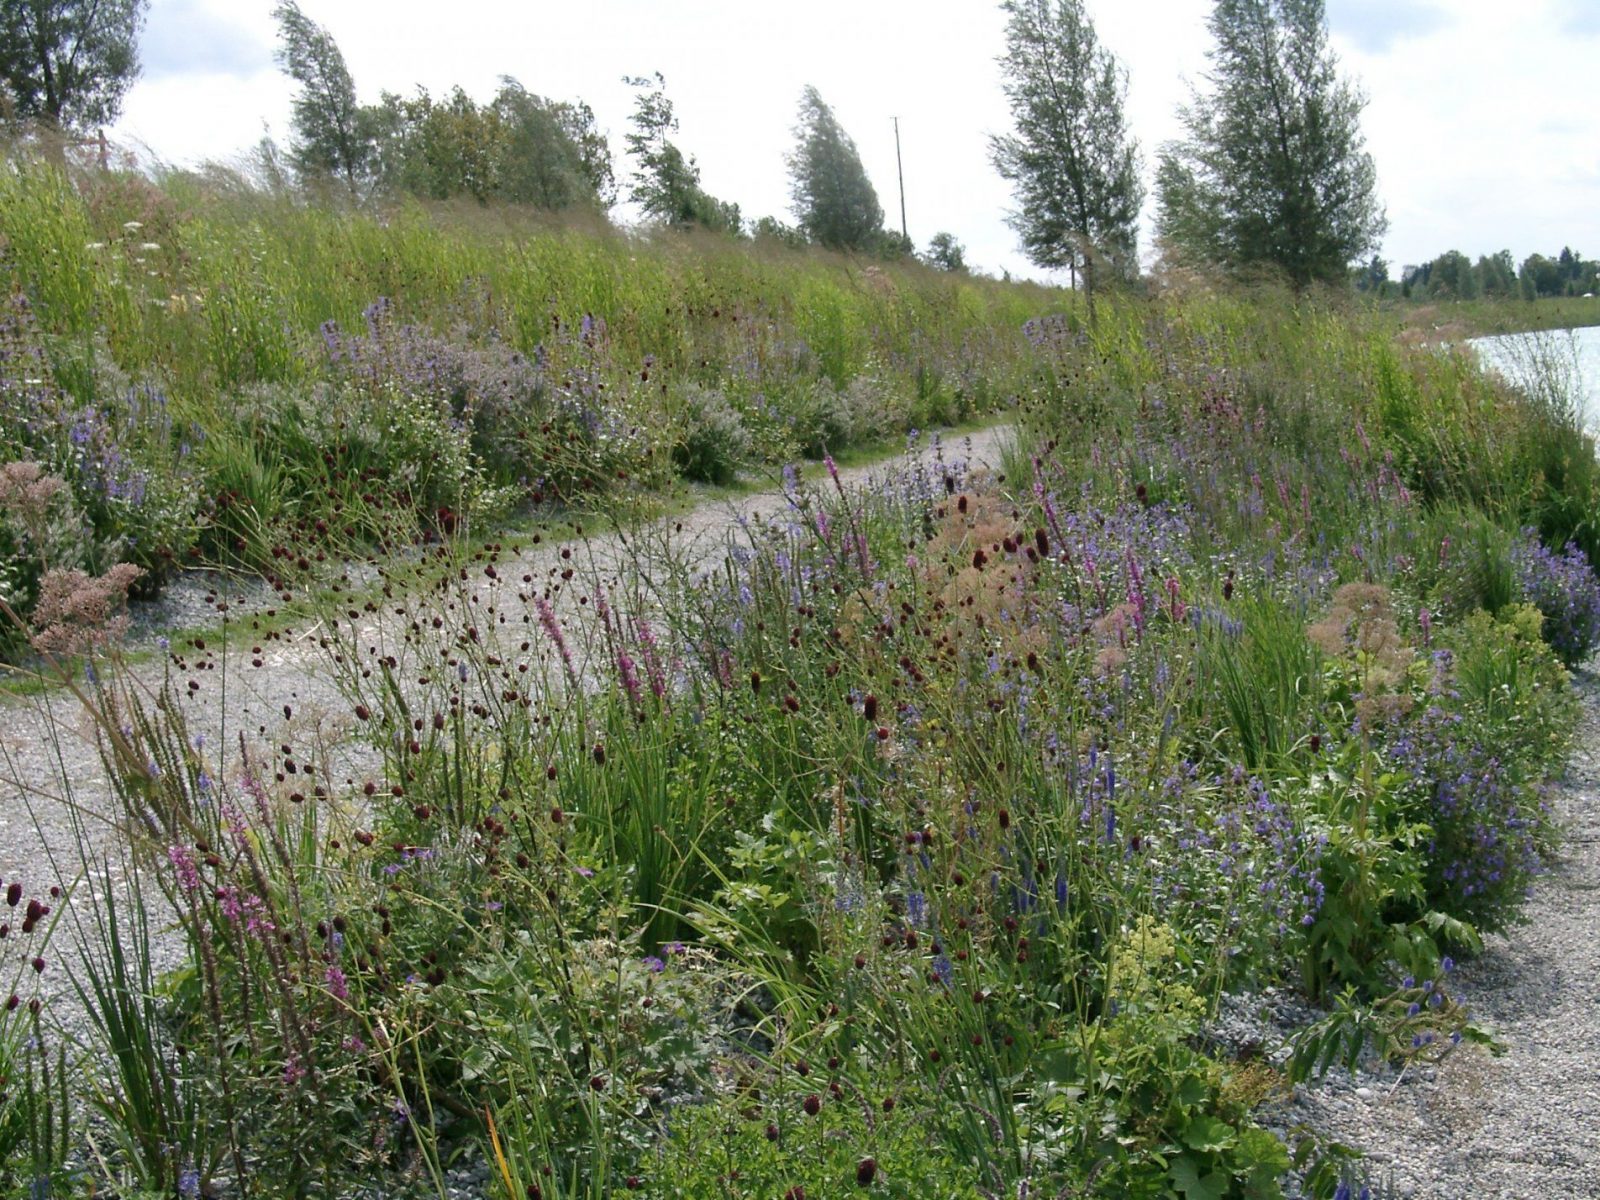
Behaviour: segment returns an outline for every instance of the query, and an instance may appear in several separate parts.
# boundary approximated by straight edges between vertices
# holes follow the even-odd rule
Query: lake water
[[[1500,371],[1513,381],[1536,391],[1553,387],[1578,400],[1584,410],[1588,427],[1600,436],[1600,326],[1579,329],[1508,335],[1475,339],[1471,342],[1486,364]]]

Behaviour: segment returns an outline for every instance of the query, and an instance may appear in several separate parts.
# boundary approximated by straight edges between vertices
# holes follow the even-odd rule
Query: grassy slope
[[[919,345],[1014,329],[1042,308],[1061,306],[1064,295],[1050,290],[698,236],[629,237],[613,231],[569,228],[512,211],[402,205],[382,212],[337,211],[255,194],[217,192],[181,176],[158,188],[133,175],[92,180],[78,190],[46,167],[27,166],[0,175],[0,210],[5,212],[11,275],[29,293],[47,330],[69,340],[99,335],[125,371],[158,370],[176,395],[191,399],[247,384],[302,379],[317,363],[300,355],[326,320],[359,329],[363,313],[379,297],[397,298],[404,319],[471,338],[495,334],[526,354],[548,341],[555,323],[574,324],[587,314],[606,319],[612,352],[632,364],[651,356],[663,371],[727,365],[731,317],[776,320],[808,345],[821,372],[838,384],[878,360],[915,353]]]

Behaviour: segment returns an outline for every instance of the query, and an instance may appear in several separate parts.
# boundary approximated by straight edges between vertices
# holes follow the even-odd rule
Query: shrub
[[[470,448],[495,482],[514,483],[525,480],[529,465],[531,436],[550,416],[553,385],[546,368],[549,355],[542,352],[531,359],[493,338],[483,345],[469,343],[465,330],[447,338],[396,318],[393,303],[381,297],[365,311],[366,333],[345,333],[331,320],[321,328],[327,368],[333,377],[350,385],[382,393],[398,393],[433,402],[453,420],[470,431]]]
[[[1424,877],[1427,907],[1487,930],[1500,930],[1516,921],[1552,836],[1544,781],[1563,759],[1573,724],[1573,708],[1560,665],[1539,638],[1540,615],[1528,606],[1514,606],[1499,621],[1482,612],[1471,615],[1451,636],[1451,648],[1438,656],[1429,701],[1414,719],[1395,731],[1385,755],[1407,775],[1406,790],[1418,818],[1428,824]]]
[[[50,568],[74,569],[92,560],[89,530],[65,481],[46,472],[37,462],[18,461],[0,466],[0,597],[18,616],[27,617],[37,599],[41,577]]]
[[[751,453],[751,441],[740,414],[729,404],[720,391],[691,382],[677,391],[680,430],[673,451],[673,462],[685,479],[721,485],[732,483]]]
[[[1535,530],[1525,529],[1510,553],[1520,594],[1544,615],[1543,635],[1568,667],[1583,663],[1600,643],[1600,584],[1584,551],[1571,542],[1560,555],[1543,545]]]
[[[1480,609],[1494,614],[1518,598],[1517,571],[1513,555],[1513,539],[1489,518],[1469,507],[1447,506],[1430,515],[1425,542],[1426,553],[1420,576],[1443,614],[1453,619]]]
[[[142,568],[145,590],[152,590],[184,560],[195,536],[198,487],[191,450],[204,435],[176,419],[166,393],[152,383],[131,383],[99,345],[76,357],[62,354],[54,361],[27,301],[18,293],[0,305],[0,443],[11,455],[36,460],[67,481],[92,533],[87,565],[103,566],[120,558]]]

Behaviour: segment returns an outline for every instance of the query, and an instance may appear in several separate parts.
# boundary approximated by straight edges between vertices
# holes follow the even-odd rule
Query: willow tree
[[[1126,73],[1099,41],[1081,0],[1008,0],[1001,7],[1008,16],[1005,53],[1001,58],[1003,87],[1011,103],[1015,131],[991,139],[991,156],[999,173],[1013,184],[1017,206],[1009,219],[1030,259],[1040,266],[1070,270],[1076,283],[1080,273],[1091,301],[1105,265],[1119,275],[1136,270],[1136,228],[1143,196],[1137,144],[1128,133],[1125,119]]]
[[[374,155],[372,114],[358,104],[354,83],[342,54],[329,31],[306,16],[295,0],[282,0],[272,12],[279,29],[278,63],[299,87],[292,103],[293,140],[290,159],[303,178],[330,177],[342,180],[352,193],[358,193],[367,181]]]
[[[137,39],[148,8],[148,0],[4,0],[0,5],[0,80],[17,116],[44,120],[62,129],[80,128],[113,121],[119,113],[122,99],[138,73]]]
[[[788,158],[793,209],[801,230],[813,241],[834,249],[865,250],[880,238],[885,214],[853,142],[815,88],[809,85],[803,91],[795,133],[796,147]]]
[[[1330,47],[1323,0],[1216,0],[1209,24],[1215,42],[1210,51],[1209,92],[1197,92],[1180,114],[1188,136],[1163,148],[1157,179],[1159,236],[1181,257],[1212,263],[1235,272],[1275,270],[1296,286],[1345,280],[1349,266],[1376,249],[1387,224],[1376,193],[1376,169],[1364,146],[1359,118],[1365,102],[1357,87],[1342,77]]]

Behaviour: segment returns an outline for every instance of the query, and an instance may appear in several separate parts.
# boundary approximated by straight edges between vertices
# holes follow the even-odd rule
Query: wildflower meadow
[[[1352,1195],[1362,1164],[1316,1130],[1273,1123],[1285,1090],[1364,1053],[1429,1062],[1492,1040],[1452,997],[1451,968],[1516,920],[1560,833],[1547,806],[1577,719],[1569,678],[1600,644],[1600,462],[1568,409],[1518,393],[1455,351],[1406,344],[1383,315],[1332,294],[1178,288],[1101,295],[1092,316],[1072,293],[697,237],[626,238],[403,207],[381,219],[174,180],[74,183],[51,166],[0,167],[0,572],[10,658],[45,684],[6,700],[19,710],[70,695],[107,780],[102,812],[88,811],[89,779],[29,780],[32,810],[58,801],[81,826],[75,855],[7,867],[0,885],[0,1188],[40,1196],[456,1196],[462,1169],[494,1200],[588,1197],[1058,1196],[1249,1198]],[[228,611],[153,648],[117,650],[123,596],[152,596],[199,567],[266,578],[281,607]],[[1291,988],[1325,1015],[1276,1046],[1241,1049],[1216,1035],[1223,1000]],[[756,490],[756,510],[708,535],[708,503]],[[1004,451],[980,468],[962,431],[988,425]],[[840,464],[880,456],[865,484]]]

